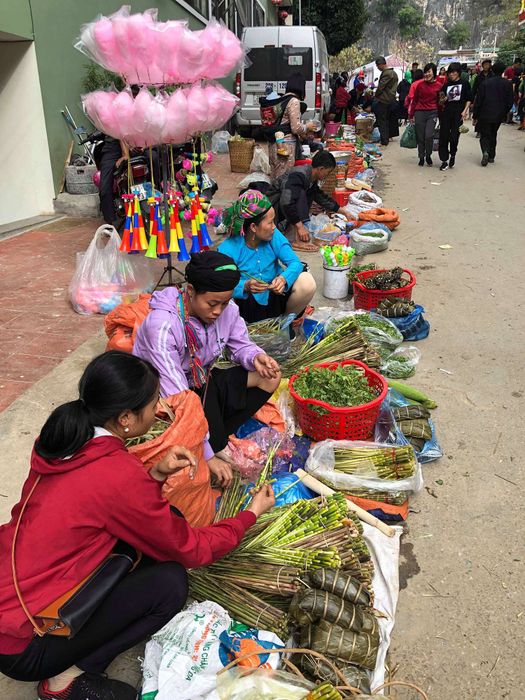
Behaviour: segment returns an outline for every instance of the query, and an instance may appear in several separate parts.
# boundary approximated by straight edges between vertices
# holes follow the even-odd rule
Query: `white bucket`
[[[349,288],[348,271],[350,268],[350,264],[341,267],[329,266],[323,263],[323,296],[330,299],[341,299],[347,297]]]

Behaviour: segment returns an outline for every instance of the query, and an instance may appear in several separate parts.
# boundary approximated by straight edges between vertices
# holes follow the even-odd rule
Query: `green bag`
[[[417,142],[415,125],[409,123],[406,127],[404,132],[401,137],[400,142],[400,146],[403,148],[413,149],[417,147]]]

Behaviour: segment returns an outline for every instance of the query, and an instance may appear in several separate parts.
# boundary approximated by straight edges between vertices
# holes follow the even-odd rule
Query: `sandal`
[[[319,252],[319,247],[313,243],[308,241],[304,241],[296,240],[291,245],[292,249],[298,252]]]

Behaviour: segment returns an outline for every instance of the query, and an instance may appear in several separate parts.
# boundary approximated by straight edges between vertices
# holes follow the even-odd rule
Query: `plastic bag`
[[[331,224],[331,220],[329,216],[325,214],[312,215],[306,224],[306,225],[310,233],[314,234],[321,231]],[[336,227],[333,227],[335,231]]]
[[[423,316],[424,309],[421,305],[416,305],[416,309],[406,316],[394,318],[394,317],[387,319],[390,321],[399,329],[403,336],[404,340],[413,342],[428,337],[430,329],[430,324]]]
[[[286,427],[286,434],[289,436],[293,436],[298,430],[295,413],[295,403],[292,398],[287,387],[285,389],[281,390],[277,402],[279,410],[285,421]],[[281,380],[286,382],[287,385],[289,380]]]
[[[271,179],[268,175],[261,171],[256,172],[251,172],[242,179],[238,184],[238,188],[241,190],[247,188],[252,188],[253,185],[258,190],[257,183],[262,183],[271,184]]]
[[[335,459],[334,448],[349,449],[355,447],[375,449],[392,447],[385,443],[366,442],[362,441],[327,440],[318,443],[312,448],[305,466],[305,470],[321,481],[334,489],[361,496],[363,491],[376,493],[376,501],[379,494],[387,494],[388,500],[397,500],[404,501],[409,495],[420,491],[423,486],[423,480],[421,466],[417,463],[414,475],[407,478],[395,480],[383,479],[376,476],[372,461],[369,473],[355,474],[343,473],[335,470]]]
[[[86,252],[77,254],[77,265],[69,289],[70,300],[75,311],[80,314],[89,315],[97,313],[106,314],[121,303],[128,303],[136,300],[141,293],[152,290],[154,283],[154,271],[147,258],[125,254],[119,251],[121,240],[115,228],[109,225],[104,225],[98,228]]]
[[[362,190],[357,192],[353,192],[349,197],[349,203],[358,207],[361,211],[365,210],[374,209],[382,206],[382,199],[378,195],[373,192],[369,192],[365,190]]]
[[[349,203],[343,207],[343,211],[347,213],[352,219],[358,220],[360,214],[362,210],[362,208]]]
[[[380,415],[375,427],[375,439],[397,445],[410,444],[406,437],[402,433],[392,413],[393,408],[410,405],[409,401],[397,391],[389,389],[387,397],[382,405]],[[431,429],[432,435],[431,439],[425,442],[422,450],[415,449],[416,456],[420,464],[426,463],[441,458],[443,454],[443,452],[437,440],[435,425],[431,417],[428,421]]]
[[[393,232],[387,225],[377,221],[369,221],[371,222],[366,222],[359,226],[359,230],[363,231],[370,230],[380,230],[386,232],[388,236],[388,240],[390,241]]]
[[[370,141],[373,143],[377,143],[381,140],[379,129],[378,127],[374,127],[374,129],[373,129],[370,137]]]
[[[367,233],[361,232],[361,227],[350,232],[349,243],[355,250],[356,255],[361,256],[376,253],[384,250],[388,248],[389,237],[386,232],[376,228],[366,229]]]
[[[373,312],[359,310],[357,311],[343,311],[332,314],[332,318],[326,325],[326,333],[333,332],[336,322],[343,318],[350,316],[358,315],[362,318],[376,319],[379,320],[387,326],[391,328],[390,334],[373,325],[366,325],[361,321],[360,328],[367,341],[377,349],[387,354],[392,353],[403,341],[403,336],[390,320],[378,315]]]
[[[313,683],[288,672],[233,668],[217,676],[217,690],[220,700],[303,700],[310,690],[315,687]]]
[[[248,325],[248,331],[251,341],[263,349],[268,355],[272,357],[278,362],[282,362],[291,354],[291,343],[289,327],[295,317],[294,313],[287,316],[282,316],[275,320],[279,322],[279,328],[268,333],[259,331],[261,322],[252,323]]]
[[[414,346],[405,346],[397,349],[382,362],[380,370],[383,375],[394,379],[406,379],[414,374],[421,357],[421,352]]]
[[[299,477],[292,473],[284,473],[277,476],[273,487],[275,495],[275,504],[277,507],[294,503],[299,500],[315,498],[318,495],[312,491],[299,480]]]
[[[252,160],[250,166],[250,172],[261,172],[270,176],[271,170],[267,153],[259,146],[255,146],[254,152]]]
[[[415,125],[413,124],[408,124],[405,129],[401,137],[400,142],[400,147],[404,148],[411,149],[417,148],[417,139]]]
[[[213,153],[229,153],[228,142],[232,138],[231,134],[227,131],[216,131],[212,137],[212,149]]]

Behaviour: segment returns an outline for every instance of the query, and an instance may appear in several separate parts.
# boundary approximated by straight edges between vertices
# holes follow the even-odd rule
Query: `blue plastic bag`
[[[317,495],[303,484],[294,473],[284,473],[277,476],[276,480],[273,484],[273,488],[276,498],[275,506],[280,506],[294,503],[299,500],[315,498]]]
[[[377,230],[379,229],[387,233],[390,241],[391,237],[392,237],[393,231],[389,229],[386,225],[379,222],[367,222],[359,227],[358,231],[361,230]]]
[[[383,402],[378,420],[376,424],[374,440],[377,442],[387,442],[398,445],[405,445],[410,444],[399,428],[392,412],[393,408],[410,405],[410,402],[398,392],[390,388],[387,397]],[[435,426],[432,419],[428,419],[432,434],[431,440],[426,441],[421,452],[414,448],[417,459],[422,464],[441,458],[443,456],[443,452],[437,440]]]
[[[398,329],[402,334],[405,341],[414,341],[423,339],[429,336],[430,326],[428,321],[424,319],[423,314],[425,310],[422,306],[416,304],[416,308],[408,316],[388,318]]]

